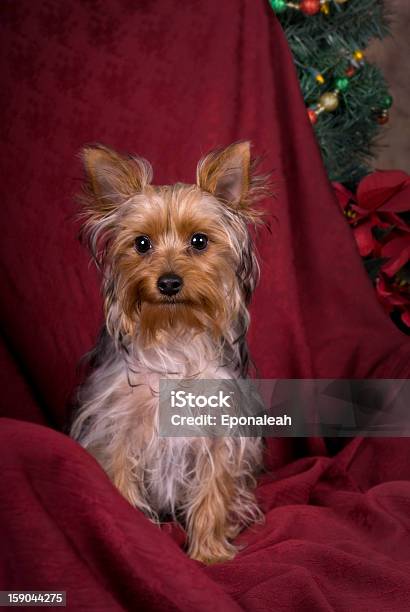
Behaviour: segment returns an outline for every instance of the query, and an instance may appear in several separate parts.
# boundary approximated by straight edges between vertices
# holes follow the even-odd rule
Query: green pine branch
[[[388,21],[383,0],[348,0],[342,5],[330,0],[330,15],[319,14],[308,17],[299,11],[288,9],[278,15],[292,50],[304,99],[307,107],[316,105],[324,92],[334,90],[337,77],[344,77],[354,50],[365,50],[372,37],[383,38],[388,32]],[[322,112],[314,127],[330,179],[353,186],[370,171],[370,163],[381,127],[377,121],[382,110],[386,109],[387,85],[379,69],[366,61],[349,80],[349,88],[339,93],[339,107],[334,112]],[[310,69],[317,71],[324,77],[325,83],[319,84]]]

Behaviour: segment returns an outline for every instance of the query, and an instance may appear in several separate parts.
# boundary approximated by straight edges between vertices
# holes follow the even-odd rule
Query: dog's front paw
[[[191,558],[207,565],[226,562],[234,558],[238,548],[226,541],[222,542],[213,541],[209,541],[201,544],[191,543],[188,553]]]

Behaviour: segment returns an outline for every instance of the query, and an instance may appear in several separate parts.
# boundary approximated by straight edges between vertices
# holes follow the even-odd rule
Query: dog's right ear
[[[87,180],[85,190],[88,208],[92,208],[94,212],[102,216],[109,214],[123,202],[141,191],[152,179],[152,166],[143,158],[122,155],[104,146],[97,144],[95,145],[88,145],[83,148],[81,155],[85,168]]]

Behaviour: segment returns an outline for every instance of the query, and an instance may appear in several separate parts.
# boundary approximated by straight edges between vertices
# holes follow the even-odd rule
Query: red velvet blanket
[[[272,232],[261,231],[258,240],[263,277],[252,308],[251,348],[261,377],[409,377],[409,340],[392,325],[376,301],[352,237],[332,194],[304,107],[287,43],[266,0],[183,1],[81,0],[10,0],[2,3],[0,25],[2,91],[2,237],[0,245],[2,415],[62,427],[67,418],[66,404],[75,384],[77,359],[92,346],[102,316],[97,276],[76,240],[75,207],[72,200],[82,174],[76,154],[85,142],[102,142],[119,150],[137,152],[153,162],[156,182],[192,181],[197,160],[208,149],[239,139],[251,139],[256,153],[264,154],[264,169],[274,171],[277,196],[264,204]],[[266,514],[266,524],[239,537],[249,545],[231,563],[205,568],[189,560],[179,548],[183,534],[158,530],[118,495],[92,458],[66,437],[53,431],[18,421],[3,421],[0,428],[2,477],[0,486],[1,588],[66,589],[70,609],[216,610],[409,610],[410,445],[408,440],[354,440],[335,457],[327,457],[323,440],[269,440],[266,461],[269,471],[257,491]]]
[[[240,534],[239,541],[247,545],[232,562],[206,567],[191,560],[178,547],[183,544],[183,534],[166,526],[162,531],[126,502],[111,484],[94,459],[70,439],[47,428],[5,419],[0,430],[2,457],[2,475],[0,491],[1,585],[2,589],[66,590],[69,609],[78,610],[232,611],[243,609],[251,611],[285,610],[332,611],[366,610],[396,612],[409,610],[410,592],[410,472],[407,440],[355,440],[334,458],[322,457],[304,458],[265,476],[258,489],[258,497],[266,515],[266,523]]]

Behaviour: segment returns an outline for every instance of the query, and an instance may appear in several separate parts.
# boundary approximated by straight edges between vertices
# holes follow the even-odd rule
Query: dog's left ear
[[[87,180],[85,187],[85,193],[89,195],[85,203],[89,209],[93,209],[95,214],[106,214],[114,210],[123,202],[133,195],[141,192],[146,185],[152,180],[152,169],[149,163],[141,157],[120,154],[105,146],[98,144],[85,146],[81,153]]]
[[[141,157],[120,154],[113,150],[100,144],[86,145],[81,152],[81,156],[84,166],[86,179],[82,186],[82,191],[77,195],[77,199],[82,206],[83,225],[80,234],[81,239],[88,245],[98,266],[102,266],[110,233],[115,225],[115,216],[117,212],[126,201],[133,196],[142,192],[152,179],[152,169],[149,163]]]
[[[253,218],[255,214],[253,204],[268,193],[266,177],[258,177],[254,176],[255,163],[251,160],[250,147],[250,141],[241,141],[233,144],[224,149],[213,151],[200,160],[197,167],[197,183],[199,187],[215,196],[237,212]]]

